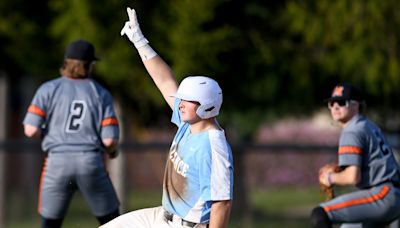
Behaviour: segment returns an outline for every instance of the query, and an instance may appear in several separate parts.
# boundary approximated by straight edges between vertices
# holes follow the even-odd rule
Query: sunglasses
[[[337,103],[339,107],[348,107],[350,102],[349,100],[331,100],[333,101],[329,101],[328,104],[328,108],[333,108],[334,104]]]

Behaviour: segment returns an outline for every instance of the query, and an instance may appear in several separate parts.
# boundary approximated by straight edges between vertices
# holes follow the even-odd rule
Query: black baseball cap
[[[86,61],[90,61],[99,60],[95,55],[95,49],[93,45],[89,42],[85,40],[80,39],[73,42],[68,45],[65,51],[64,59],[74,59]]]
[[[362,92],[356,87],[350,84],[346,83],[341,83],[337,85],[336,85],[332,92],[331,97],[326,99],[325,98],[325,102],[343,100],[350,100],[363,101],[364,99]]]

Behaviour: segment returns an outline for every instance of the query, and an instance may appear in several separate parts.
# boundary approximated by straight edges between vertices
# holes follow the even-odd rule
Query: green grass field
[[[263,227],[274,228],[283,227],[288,228],[292,227],[295,228],[310,227],[308,219],[310,210],[322,199],[322,195],[317,188],[281,188],[265,191],[253,191],[250,197],[251,211],[247,212],[243,212],[243,215],[247,214],[247,216],[235,215],[231,217],[230,227],[235,228],[258,228]],[[68,228],[83,228],[98,227],[97,221],[91,214],[85,202],[80,194],[76,194],[72,201],[67,215],[64,221],[63,227]],[[7,219],[7,227],[12,228],[25,228],[40,227],[40,221],[39,217],[36,213],[36,205],[27,205],[15,199],[15,203],[9,209]],[[161,195],[160,191],[147,191],[145,192],[131,192],[129,195],[129,200],[125,206],[128,211],[147,207],[158,206],[161,201]]]

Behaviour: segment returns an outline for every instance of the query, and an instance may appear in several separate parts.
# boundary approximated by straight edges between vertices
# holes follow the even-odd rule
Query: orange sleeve
[[[34,105],[30,105],[28,109],[28,112],[31,113],[38,115],[44,118],[46,117],[46,115],[45,111],[44,111],[40,108],[39,107]]]
[[[339,154],[358,154],[358,155],[362,154],[362,148],[354,146],[340,146],[339,149]]]
[[[119,125],[119,123],[117,119],[118,118],[112,117],[108,117],[110,118],[106,118],[102,120],[101,125],[102,126],[117,125]]]

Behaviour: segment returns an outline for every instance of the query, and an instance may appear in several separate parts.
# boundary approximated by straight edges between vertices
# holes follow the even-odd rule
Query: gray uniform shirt
[[[399,173],[398,166],[391,149],[386,139],[379,128],[375,124],[365,117],[361,115],[357,115],[351,119],[349,123],[342,131],[339,144],[339,165],[344,166],[355,165],[361,167],[361,180],[357,185],[358,188],[368,188],[386,182],[399,182]]]
[[[119,135],[118,121],[115,114],[110,93],[99,84],[91,79],[73,79],[65,77],[61,77],[42,84],[36,93],[28,109],[28,111],[24,119],[23,124],[27,124],[42,128],[43,132],[42,150],[48,152],[90,151],[104,149],[101,138],[113,138],[118,139]]]

